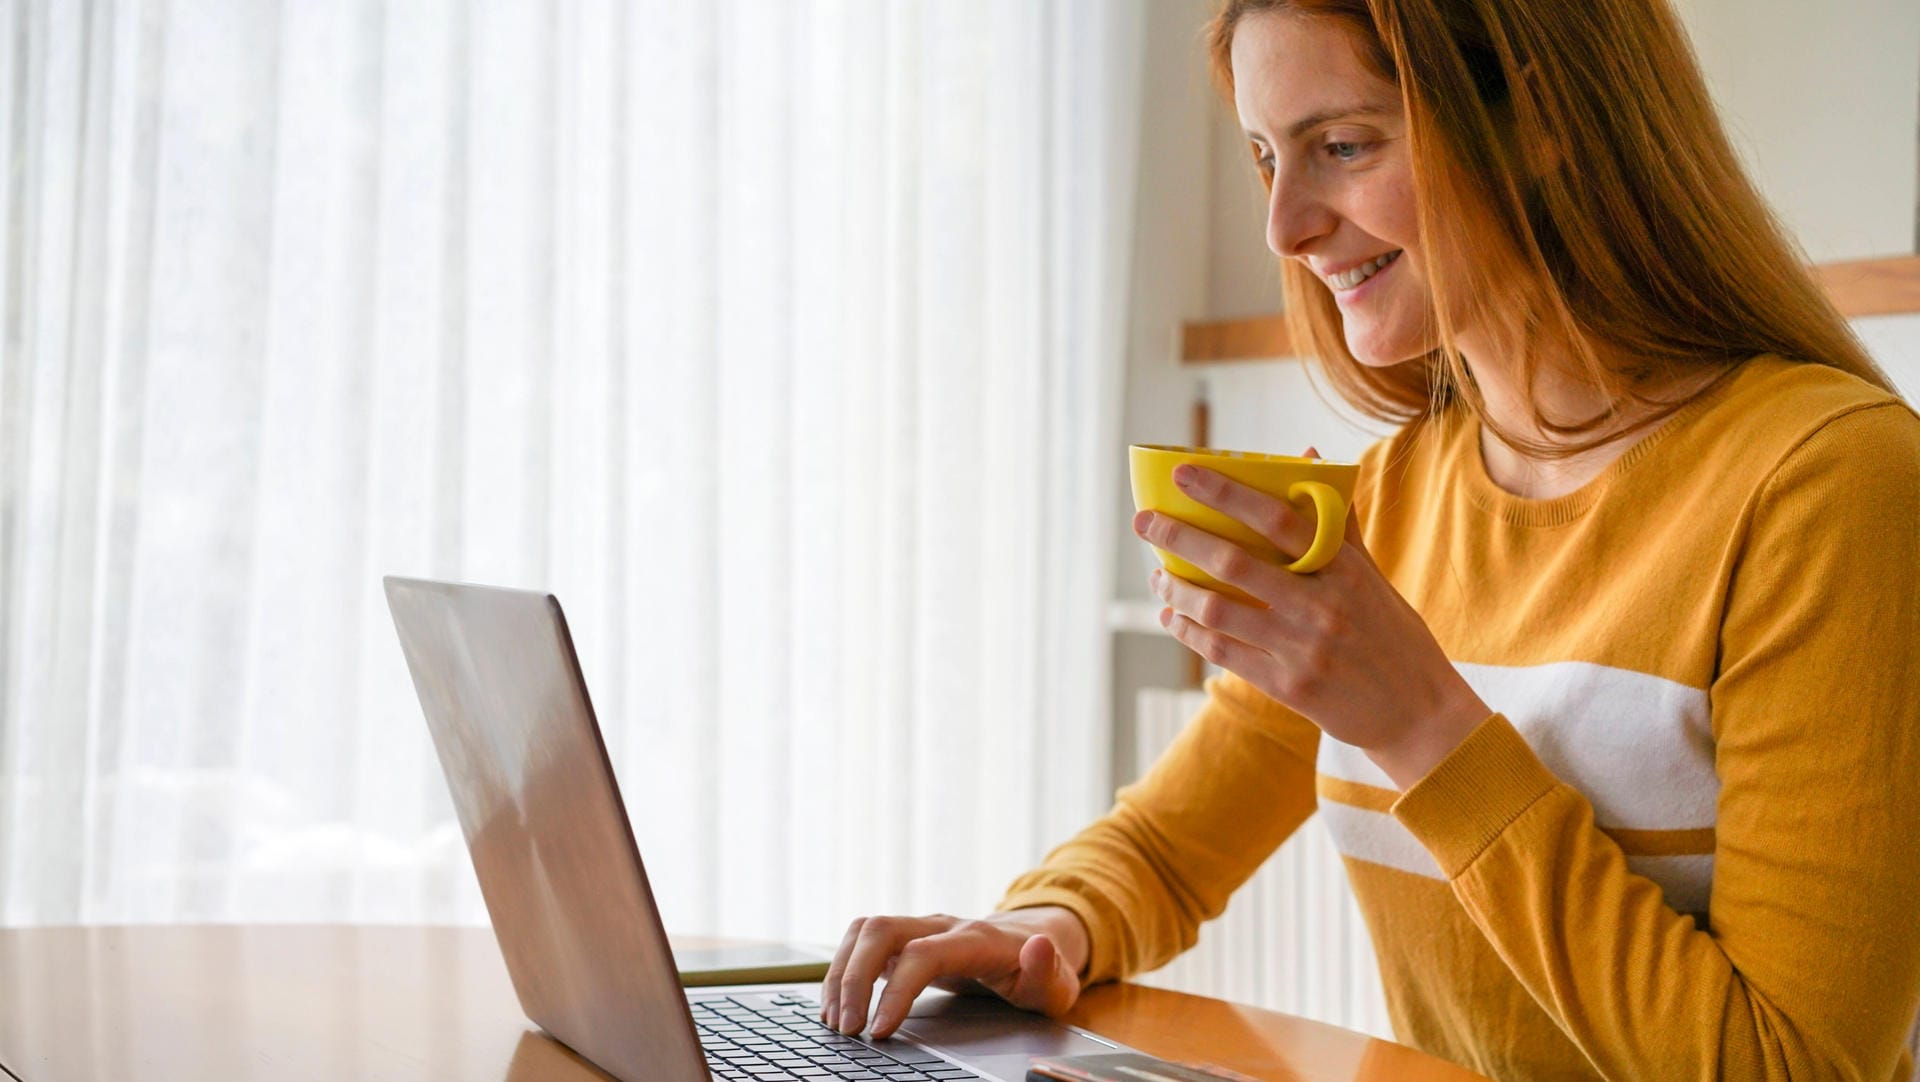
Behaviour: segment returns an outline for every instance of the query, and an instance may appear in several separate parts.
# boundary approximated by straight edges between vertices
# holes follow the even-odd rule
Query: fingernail
[[[1196,468],[1188,465],[1182,465],[1174,469],[1172,476],[1176,485],[1183,489],[1190,489],[1198,479],[1198,472]]]
[[[1143,510],[1137,513],[1133,521],[1133,527],[1136,533],[1141,533],[1143,534],[1152,520],[1152,512]]]
[[[856,1016],[850,1007],[843,1010],[840,1016],[839,1029],[844,1033],[856,1032]]]

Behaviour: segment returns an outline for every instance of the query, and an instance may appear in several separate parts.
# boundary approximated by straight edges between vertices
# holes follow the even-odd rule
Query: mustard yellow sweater
[[[1763,357],[1748,361],[1573,494],[1543,501],[1514,497],[1489,481],[1478,450],[1478,425],[1459,410],[1414,423],[1365,453],[1356,499],[1363,535],[1380,568],[1424,617],[1453,662],[1497,714],[1404,794],[1366,758],[1231,674],[1208,680],[1209,699],[1164,756],[1100,819],[1014,883],[1001,908],[1057,903],[1079,914],[1091,933],[1090,983],[1153,969],[1194,944],[1198,926],[1316,809],[1336,842],[1376,944],[1395,1031],[1400,1040],[1499,1079],[1906,1079],[1920,990],[1920,418],[1896,398],[1829,368]]]

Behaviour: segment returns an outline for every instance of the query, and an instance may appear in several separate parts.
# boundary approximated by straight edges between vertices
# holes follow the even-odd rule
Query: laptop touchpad
[[[1033,1056],[1091,1054],[1114,1051],[1124,1047],[1084,1035],[1044,1016],[1019,1010],[994,997],[981,995],[956,995],[931,989],[919,997],[899,1031],[900,1036],[939,1050],[989,1077],[1014,1082],[1024,1079],[1028,1061]]]
[[[1031,1056],[1085,1054],[1113,1051],[1114,1045],[1087,1037],[1045,1017],[1008,1012],[991,1015],[957,1015],[945,1017],[911,1019],[901,1026],[899,1033],[915,1041],[935,1047],[958,1058],[1011,1054]]]

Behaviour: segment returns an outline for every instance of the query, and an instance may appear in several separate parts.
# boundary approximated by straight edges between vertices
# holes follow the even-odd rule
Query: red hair
[[[1283,295],[1293,340],[1314,357],[1341,396],[1366,415],[1398,424],[1459,400],[1508,445],[1547,457],[1570,454],[1661,421],[1685,403],[1651,394],[1673,381],[1765,353],[1838,368],[1891,392],[1894,388],[1832,305],[1743,170],[1714,110],[1684,31],[1662,0],[1228,0],[1206,29],[1213,72],[1230,108],[1233,99],[1232,42],[1236,26],[1251,13],[1282,12],[1335,19],[1353,35],[1363,64],[1399,88],[1406,119],[1424,271],[1434,286],[1433,351],[1417,362],[1370,369],[1348,351],[1331,291],[1295,259],[1282,260]],[[1564,341],[1573,372],[1618,406],[1633,400],[1650,413],[1624,429],[1608,427],[1613,413],[1582,419],[1551,418],[1532,407],[1538,429],[1568,442],[1549,444],[1520,437],[1491,421],[1455,342],[1462,326],[1487,327],[1509,342]],[[1531,389],[1540,361],[1522,350],[1519,385]]]

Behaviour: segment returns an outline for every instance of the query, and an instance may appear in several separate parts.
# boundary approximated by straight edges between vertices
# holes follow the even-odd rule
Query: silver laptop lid
[[[529,1018],[599,1067],[628,1082],[706,1082],[710,1076],[557,599],[547,594],[388,577],[384,581],[388,603],[473,861],[485,903],[521,1006]]]

